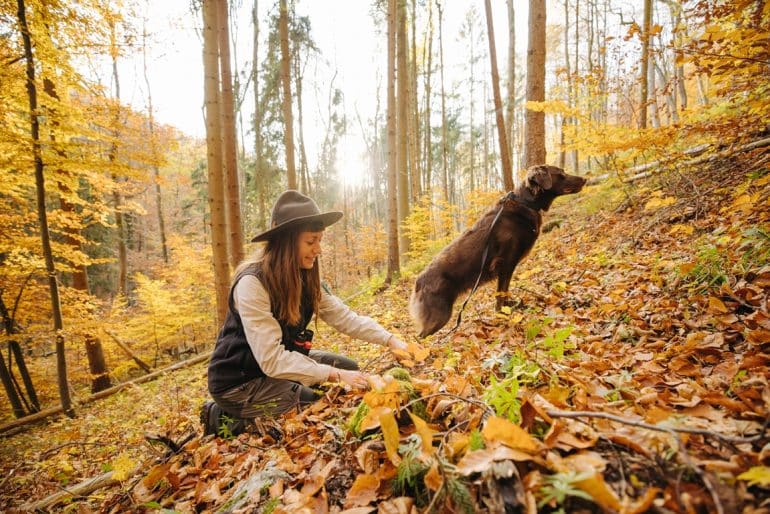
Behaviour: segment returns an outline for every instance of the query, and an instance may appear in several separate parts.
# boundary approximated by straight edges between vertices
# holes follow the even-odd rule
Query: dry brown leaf
[[[426,474],[424,478],[424,482],[427,487],[434,492],[439,490],[443,484],[444,480],[443,477],[438,468],[438,462],[434,460],[429,470]]]
[[[355,455],[360,468],[366,473],[371,474],[375,472],[379,466],[379,453],[385,449],[381,441],[369,440],[361,444],[355,451]]]
[[[488,469],[493,462],[505,460],[522,461],[534,460],[534,456],[526,452],[505,446],[498,446],[491,449],[478,450],[467,453],[457,464],[457,471],[464,475],[469,475],[473,473],[482,472]]]
[[[380,486],[380,480],[375,476],[368,474],[359,474],[356,478],[348,492],[345,501],[345,508],[354,507],[367,505],[376,500],[378,490]]]
[[[617,495],[605,482],[603,476],[599,473],[595,473],[588,477],[588,478],[575,482],[575,486],[592,496],[595,502],[607,510],[618,511],[621,507],[621,502]]]
[[[378,506],[377,514],[418,514],[418,511],[414,505],[414,501],[413,498],[407,497],[399,497],[380,503]]]
[[[371,409],[364,418],[361,422],[360,426],[360,430],[363,432],[377,428],[380,426],[380,414],[387,412],[392,412],[392,408],[385,406],[379,406]]]

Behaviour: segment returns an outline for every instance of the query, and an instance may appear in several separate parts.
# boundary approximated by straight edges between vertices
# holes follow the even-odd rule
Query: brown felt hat
[[[268,240],[282,232],[287,228],[305,224],[320,224],[325,228],[336,222],[343,216],[343,212],[335,211],[321,213],[315,201],[295,190],[287,190],[280,195],[273,207],[270,228],[255,236],[251,241],[256,242]]]

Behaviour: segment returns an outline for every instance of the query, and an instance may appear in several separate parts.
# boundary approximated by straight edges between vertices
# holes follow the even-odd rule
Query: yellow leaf
[[[770,467],[766,466],[755,466],[737,476],[738,479],[747,481],[749,486],[755,485],[770,486]]]
[[[373,409],[377,407],[384,406],[389,407],[394,409],[399,407],[402,399],[402,393],[400,383],[394,380],[385,385],[381,390],[375,390],[369,391],[365,394],[363,399],[366,404]]]
[[[410,342],[408,345],[408,349],[410,353],[414,356],[414,360],[418,362],[424,361],[430,354],[429,350],[416,343]]]
[[[536,452],[539,448],[539,444],[522,428],[506,419],[498,417],[490,417],[487,421],[482,432],[484,439],[489,443],[501,443],[511,448],[523,450],[529,452]]]
[[[387,412],[381,412],[379,419],[384,438],[386,452],[393,465],[398,466],[401,460],[398,454],[399,438],[400,438],[398,426],[392,411],[387,409]]]
[[[129,477],[136,466],[136,464],[126,453],[121,453],[112,464],[112,471],[113,469],[112,479],[119,481],[123,481]]]
[[[595,473],[589,477],[574,483],[577,487],[591,495],[595,502],[607,510],[619,511],[621,507],[621,503],[615,492],[606,484],[601,474]]]
[[[711,296],[709,299],[709,305],[708,310],[715,313],[729,313],[728,309],[722,301],[718,297]]]
[[[383,413],[392,411],[392,409],[388,407],[384,406],[379,406],[371,409],[362,420],[360,424],[360,429],[359,429],[362,433],[376,428],[380,426],[380,415]]]
[[[415,425],[415,429],[421,440],[423,452],[428,455],[432,455],[435,449],[432,444],[434,432],[423,419],[415,415],[410,412],[409,414]]]
[[[676,234],[680,233],[686,235],[691,235],[694,231],[694,227],[690,225],[678,224],[674,224],[669,231],[670,234]]]
[[[662,198],[654,198],[648,201],[645,205],[644,210],[650,210],[672,205],[676,203],[676,199],[672,197],[664,197]]]

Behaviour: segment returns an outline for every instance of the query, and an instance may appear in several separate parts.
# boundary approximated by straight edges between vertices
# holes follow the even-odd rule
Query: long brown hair
[[[298,238],[301,231],[318,231],[318,227],[304,224],[296,227],[290,227],[268,240],[263,249],[254,256],[240,264],[235,273],[256,262],[262,262],[262,281],[269,295],[272,312],[277,319],[290,325],[298,324],[301,318],[300,307],[304,288],[313,309],[313,313],[317,315],[321,296],[320,273],[318,260],[315,261],[312,269],[302,269],[298,257]]]

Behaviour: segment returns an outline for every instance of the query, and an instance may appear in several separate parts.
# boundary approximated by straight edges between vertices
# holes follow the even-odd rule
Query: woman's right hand
[[[369,384],[366,374],[359,371],[353,370],[336,369],[336,367],[330,375],[337,374],[338,381],[346,384],[356,389],[367,389]]]

